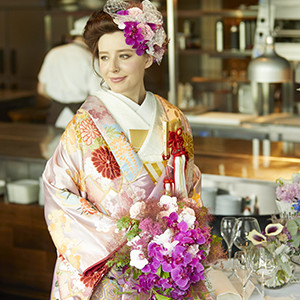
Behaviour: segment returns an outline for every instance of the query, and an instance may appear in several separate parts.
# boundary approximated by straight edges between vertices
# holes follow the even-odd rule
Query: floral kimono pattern
[[[48,162],[43,175],[45,191],[45,217],[50,234],[57,249],[58,255],[54,273],[51,299],[91,299],[93,293],[101,281],[102,285],[107,282],[112,271],[107,275],[106,261],[120,248],[125,241],[122,233],[116,230],[116,220],[128,213],[131,205],[137,201],[153,197],[158,197],[164,193],[163,179],[165,175],[164,170],[158,180],[154,180],[147,167],[148,162],[142,161],[131,145],[124,133],[98,97],[90,96],[68,125],[53,156]],[[156,100],[161,111],[153,126],[161,126],[161,120],[177,120],[183,130],[182,134],[189,159],[186,165],[186,178],[187,190],[191,196],[199,186],[200,176],[199,170],[194,166],[192,136],[190,127],[182,112],[157,95]],[[103,299],[122,299],[120,295],[103,296]]]

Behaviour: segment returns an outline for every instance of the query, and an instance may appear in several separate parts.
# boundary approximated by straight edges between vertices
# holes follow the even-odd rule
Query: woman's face
[[[132,46],[126,44],[124,35],[122,31],[118,31],[113,33],[103,35],[98,41],[99,57],[99,67],[101,75],[112,91],[123,95],[138,103],[142,102],[145,96],[144,79],[144,75],[145,69],[151,66],[153,61],[152,57],[147,54],[140,56],[137,55],[135,49],[132,49]]]

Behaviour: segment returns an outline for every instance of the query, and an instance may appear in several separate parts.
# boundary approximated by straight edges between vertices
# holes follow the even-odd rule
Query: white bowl
[[[27,204],[34,203],[38,201],[39,191],[39,181],[37,180],[27,179],[24,179],[20,180],[7,183],[7,187],[8,199],[9,202],[21,204]]]

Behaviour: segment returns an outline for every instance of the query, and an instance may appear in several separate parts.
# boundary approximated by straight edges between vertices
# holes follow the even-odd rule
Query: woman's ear
[[[153,56],[148,54],[144,54],[146,55],[145,68],[146,69],[150,67],[153,63]]]

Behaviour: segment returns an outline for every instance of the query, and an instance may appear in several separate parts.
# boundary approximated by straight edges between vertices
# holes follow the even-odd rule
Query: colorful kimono
[[[127,214],[132,204],[140,200],[145,200],[160,196],[165,193],[164,182],[166,175],[166,164],[172,172],[172,157],[168,160],[161,158],[166,148],[164,128],[163,123],[182,128],[182,135],[188,159],[185,165],[186,188],[190,197],[195,194],[198,198],[200,183],[200,173],[193,161],[193,142],[190,126],[181,111],[162,98],[151,94],[153,98],[153,115],[149,129],[137,148],[133,147],[122,127],[115,120],[103,102],[112,101],[119,96],[108,91],[101,91],[95,96],[90,96],[82,106],[67,127],[54,154],[48,162],[43,175],[45,191],[45,216],[49,231],[57,250],[58,256],[55,268],[52,290],[51,299],[129,299],[124,296],[115,295],[113,291],[116,287],[110,282],[114,275],[114,269],[107,273],[106,261],[122,246],[125,241],[123,233],[116,230],[116,223],[119,218]],[[119,112],[124,113],[128,119],[134,118],[135,112],[120,102],[116,102]]]

